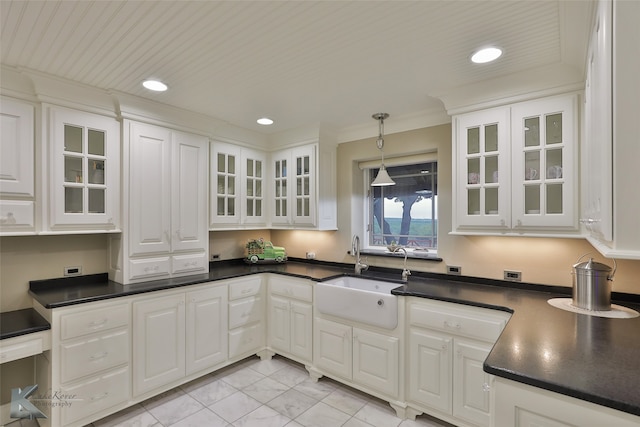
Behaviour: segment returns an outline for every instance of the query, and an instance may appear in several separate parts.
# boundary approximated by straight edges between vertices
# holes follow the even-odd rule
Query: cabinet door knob
[[[487,383],[483,383],[482,388],[483,391],[485,392],[489,392],[491,390],[491,386]]]

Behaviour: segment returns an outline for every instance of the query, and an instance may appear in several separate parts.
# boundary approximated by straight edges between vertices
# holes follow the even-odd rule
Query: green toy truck
[[[247,251],[245,261],[254,264],[259,263],[268,263],[272,262],[281,263],[285,262],[287,259],[285,248],[281,247],[275,246],[269,241],[264,241],[262,238],[254,240],[249,240],[246,246]]]

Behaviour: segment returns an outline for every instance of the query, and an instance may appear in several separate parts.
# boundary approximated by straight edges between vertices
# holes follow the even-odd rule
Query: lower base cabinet
[[[227,288],[223,285],[205,285],[188,292],[174,292],[167,295],[138,298],[132,303],[133,317],[133,396],[140,396],[192,374],[210,369],[227,361]]]
[[[339,377],[372,391],[380,393],[393,399],[397,399],[399,393],[400,351],[400,343],[398,338],[321,318],[315,317],[315,330],[316,338],[314,363],[316,368],[322,373]]]
[[[411,298],[408,303],[409,343],[407,382],[407,391],[408,403],[415,415],[424,412],[457,425],[489,427],[491,423],[491,404],[492,394],[490,388],[492,377],[483,371],[483,363],[509,318],[508,314],[480,308],[416,298]]]
[[[502,427],[506,426],[515,427],[601,427],[605,426],[616,427],[637,427],[640,423],[640,417],[560,394],[501,378],[496,378],[493,387],[495,394],[494,420],[491,427]]]

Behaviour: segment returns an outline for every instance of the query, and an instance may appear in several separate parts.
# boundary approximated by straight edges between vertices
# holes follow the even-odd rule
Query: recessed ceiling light
[[[261,125],[271,125],[275,122],[271,119],[266,117],[264,117],[257,120],[257,123]]]
[[[472,62],[477,63],[485,63],[490,62],[498,58],[502,55],[502,50],[498,48],[494,47],[486,48],[480,50],[473,54],[471,58]]]
[[[155,91],[159,91],[159,92],[168,90],[167,89],[167,85],[159,81],[155,80],[147,80],[142,83],[144,87],[150,90]]]

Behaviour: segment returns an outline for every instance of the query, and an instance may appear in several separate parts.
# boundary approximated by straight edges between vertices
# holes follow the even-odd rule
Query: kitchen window
[[[365,169],[365,177],[368,184],[368,195],[366,204],[368,245],[369,249],[386,249],[388,245],[396,244],[413,250],[417,256],[420,251],[427,252],[434,252],[437,248],[438,239],[437,232],[437,161],[430,161],[421,163],[392,166],[387,166],[387,171],[396,184],[392,186],[380,187],[371,187],[370,183],[374,180],[378,172],[378,168]]]

